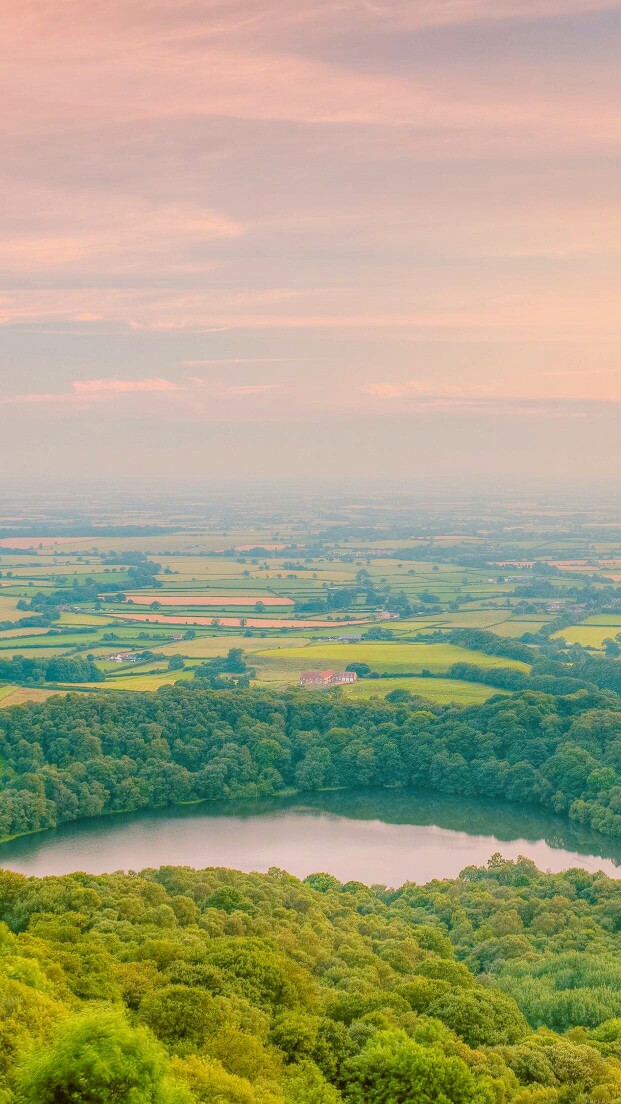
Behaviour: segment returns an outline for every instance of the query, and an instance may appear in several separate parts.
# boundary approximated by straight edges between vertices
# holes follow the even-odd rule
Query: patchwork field
[[[494,554],[484,563],[491,540],[484,524],[479,535],[438,533],[434,505],[424,508],[429,536],[402,536],[409,524],[399,505],[388,524],[384,499],[375,504],[365,525],[356,508],[319,500],[310,515],[292,502],[295,521],[277,522],[279,507],[260,524],[246,521],[256,510],[254,505],[233,523],[230,502],[221,501],[219,521],[176,513],[166,531],[157,513],[142,505],[130,524],[150,528],[142,535],[52,536],[49,522],[42,538],[22,535],[0,540],[0,622],[34,621],[31,627],[0,630],[0,661],[18,655],[41,662],[60,656],[95,661],[106,677],[105,690],[151,690],[166,683],[191,678],[200,661],[225,655],[230,647],[241,647],[259,685],[296,685],[302,669],[343,668],[352,662],[367,663],[372,670],[398,676],[394,679],[361,680],[346,692],[362,697],[403,686],[439,701],[480,701],[496,690],[443,677],[454,663],[465,662],[482,668],[509,667],[527,669],[523,664],[451,644],[420,641],[420,633],[453,628],[486,630],[509,639],[540,631],[563,610],[565,600],[580,622],[580,610],[595,607],[578,603],[570,588],[580,585],[579,573],[568,573],[576,565],[619,571],[618,543],[610,538],[588,544],[547,532],[540,538],[531,531],[499,531],[496,516],[488,518]],[[595,648],[621,631],[621,616],[598,615],[559,633],[564,639]],[[10,684],[1,690],[2,704],[30,691],[5,668]],[[548,558],[568,574],[539,573],[538,589],[523,586],[537,580],[539,560]],[[167,671],[172,656],[183,657],[184,670]],[[369,632],[380,639],[355,640]],[[67,506],[73,527],[74,505]],[[423,670],[440,677],[425,679]]]

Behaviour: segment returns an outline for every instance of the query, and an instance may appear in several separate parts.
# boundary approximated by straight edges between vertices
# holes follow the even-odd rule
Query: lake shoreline
[[[0,843],[0,867],[38,876],[81,870],[96,874],[125,869],[137,870],[162,866],[224,867],[260,871],[275,865],[301,878],[322,869],[344,880],[389,881],[391,885],[456,876],[466,867],[484,865],[495,852],[509,858],[528,857],[541,869],[579,867],[621,878],[621,845],[563,817],[512,804],[393,788],[389,790],[352,791],[344,790],[230,801],[195,802],[132,813],[108,813]]]

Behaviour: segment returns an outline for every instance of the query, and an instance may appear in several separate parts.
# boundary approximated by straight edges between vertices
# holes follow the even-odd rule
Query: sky
[[[361,478],[411,483],[493,477],[615,478],[621,470],[621,0],[105,0],[4,0],[0,16],[0,470],[12,481],[74,478],[227,479],[272,483],[283,477],[356,485]]]

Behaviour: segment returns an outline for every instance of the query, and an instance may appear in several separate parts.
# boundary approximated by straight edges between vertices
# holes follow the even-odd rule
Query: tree
[[[444,1055],[441,1050],[423,1046],[408,1038],[404,1032],[379,1032],[359,1055],[347,1063],[349,1081],[347,1099],[353,1104],[459,1104],[493,1104],[496,1098],[490,1086],[476,1079],[461,1059]]]
[[[409,701],[413,698],[411,692],[403,688],[398,688],[385,695],[387,701],[393,704],[404,703]]]
[[[346,671],[351,672],[355,672],[359,678],[363,678],[367,676],[371,673],[371,669],[368,664],[361,662],[355,662],[347,665]]]
[[[182,985],[172,985],[163,988],[148,996],[142,1004],[140,1010],[141,1016],[155,1034],[168,1045],[173,1046],[180,1042],[189,1042],[198,1048],[203,1043],[205,1034],[210,1021],[217,1020],[213,998],[209,993]]]
[[[247,1079],[238,1077],[227,1072],[221,1062],[215,1059],[199,1058],[193,1055],[183,1059],[175,1058],[171,1064],[176,1076],[188,1084],[196,1095],[197,1100],[204,1104],[256,1104],[256,1098],[252,1085]]]
[[[485,1042],[489,1045],[515,1043],[528,1033],[528,1026],[514,999],[496,990],[482,991],[455,988],[449,993],[444,994],[428,1008],[429,1014],[438,1018],[459,1035],[471,1046],[477,1046]]]
[[[23,1104],[109,1104],[113,1101],[123,1104],[190,1104],[191,1098],[186,1089],[174,1084],[167,1074],[165,1056],[149,1032],[142,1028],[131,1028],[121,1013],[100,1011],[94,1014],[75,1017],[64,1023],[50,1046],[34,1053],[21,1070],[18,1080],[18,1101]]]

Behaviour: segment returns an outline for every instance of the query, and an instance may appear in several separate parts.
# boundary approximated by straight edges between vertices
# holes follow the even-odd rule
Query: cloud
[[[391,20],[410,27],[433,26],[456,26],[473,23],[509,20],[525,21],[553,17],[560,18],[578,14],[585,14],[618,9],[617,0],[417,0],[416,4],[408,0],[366,0],[364,7],[371,16]]]
[[[111,395],[145,393],[177,392],[179,388],[175,383],[164,379],[156,378],[135,380],[129,379],[98,379],[83,381],[74,381],[73,390],[79,397],[103,397]]]
[[[277,390],[278,384],[254,384],[252,385],[241,385],[228,388],[227,393],[233,396],[248,396],[265,394]]]
[[[2,384],[19,422],[58,412],[114,428],[123,417],[156,421],[297,420],[326,413],[394,418],[424,411],[550,411],[555,392],[567,403],[614,400],[619,349],[617,280],[621,216],[618,196],[619,72],[611,30],[620,0],[108,0],[106,5],[7,0],[0,13],[4,58],[0,78],[0,286]],[[25,385],[19,375],[27,371],[43,383]]]
[[[542,375],[539,389],[517,381],[480,382],[475,379],[459,382],[437,379],[371,379],[353,388],[344,373],[337,371],[319,388],[315,378],[304,374],[286,382],[219,379],[185,376],[175,381],[165,378],[75,380],[66,392],[32,392],[3,397],[0,402],[19,407],[58,411],[76,415],[114,402],[116,418],[124,412],[140,421],[233,423],[257,420],[303,422],[319,417],[401,418],[429,414],[567,418],[573,419],[608,410],[611,404],[621,404],[616,374],[603,372],[596,378],[582,374],[555,376],[552,390],[546,381],[550,373]]]
[[[76,192],[66,187],[19,183],[5,176],[0,182],[0,269],[14,274],[35,273],[40,277],[55,272],[87,274],[96,272],[99,278],[106,274],[150,277],[154,271],[175,273],[210,270],[214,263],[208,249],[216,242],[240,238],[245,228],[237,221],[196,204],[179,202],[158,203],[129,195],[117,195],[97,189]]]
[[[165,378],[74,380],[69,390],[54,392],[30,392],[0,397],[0,403],[18,406],[51,407],[79,411],[101,404],[107,404],[120,400],[139,400],[137,410],[147,417],[159,410],[159,416],[185,416],[200,417],[213,412],[217,416],[224,409],[230,409],[229,401],[258,398],[272,394],[280,389],[279,384],[258,382],[248,384],[206,380],[199,377],[187,376],[176,382]],[[166,405],[149,410],[145,405],[145,400],[159,400],[166,399]]]
[[[0,402],[21,405],[84,405],[113,400],[118,397],[129,396],[160,395],[174,393],[180,391],[179,386],[168,380],[155,378],[153,379],[105,379],[77,380],[73,382],[69,391],[65,392],[31,393],[3,396]]]
[[[585,81],[583,70],[543,67],[544,87],[531,80],[512,87],[506,64],[501,75],[459,72],[450,64],[439,68],[420,62],[406,75],[376,64],[384,56],[370,45],[367,66],[334,62],[320,46],[337,32],[348,33],[354,21],[372,44],[374,28],[398,41],[404,27],[468,23],[506,18],[521,19],[614,9],[603,0],[456,0],[395,0],[364,4],[357,0],[336,4],[331,0],[234,4],[228,14],[221,5],[150,3],[123,4],[114,0],[101,12],[77,16],[72,4],[65,19],[45,0],[14,1],[4,22],[5,60],[0,86],[4,108],[1,126],[13,137],[63,133],[70,142],[95,129],[108,141],[112,128],[124,130],[134,121],[144,130],[168,122],[178,132],[209,120],[298,124],[305,127],[378,128],[437,152],[464,140],[471,150],[532,149],[609,149],[618,134],[618,115],[611,80],[595,67],[592,80]],[[37,71],[37,82],[24,93],[23,71]]]
[[[613,373],[581,373],[574,376],[566,371],[544,374],[534,385],[523,382],[495,383],[443,384],[435,380],[412,379],[371,381],[361,388],[361,409],[370,409],[364,398],[368,396],[372,401],[372,408],[377,412],[377,401],[384,402],[386,408],[405,413],[415,411],[459,413],[473,411],[536,415],[581,417],[594,408],[605,410],[608,403],[621,404],[621,391],[618,385],[618,375]],[[545,381],[551,376],[556,380],[552,388]]]

